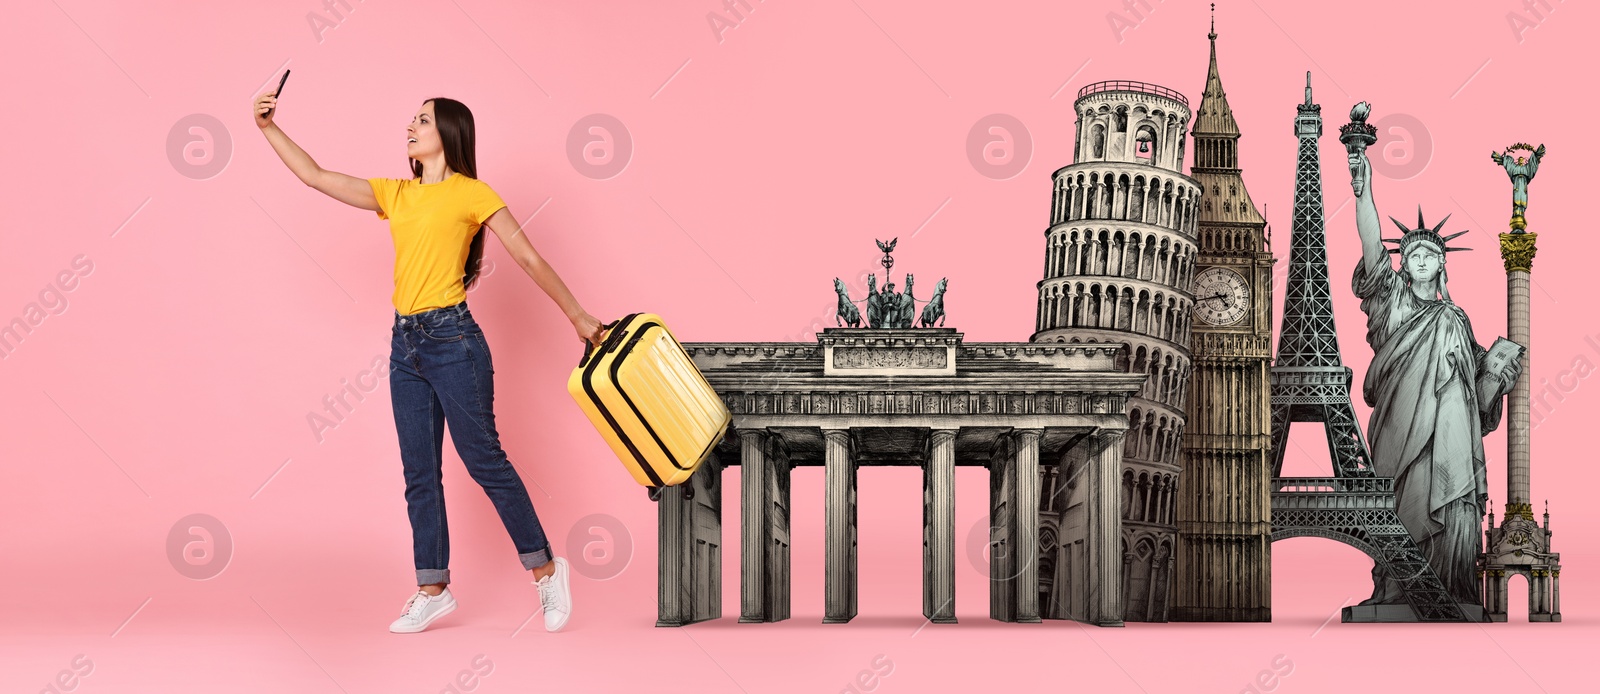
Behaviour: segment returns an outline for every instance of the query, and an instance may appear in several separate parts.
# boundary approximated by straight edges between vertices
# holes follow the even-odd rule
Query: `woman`
[[[1459,603],[1481,604],[1474,564],[1481,549],[1481,524],[1488,492],[1483,435],[1500,424],[1502,398],[1521,374],[1520,359],[1511,359],[1492,372],[1464,310],[1450,300],[1445,260],[1448,240],[1460,235],[1440,236],[1441,222],[1430,229],[1419,218],[1415,230],[1403,227],[1400,239],[1381,239],[1378,215],[1372,195],[1371,166],[1364,153],[1350,154],[1356,205],[1356,222],[1364,254],[1353,274],[1353,289],[1367,318],[1367,340],[1375,352],[1362,385],[1365,403],[1373,408],[1368,433],[1376,475],[1394,478],[1397,514],[1449,594]],[[1386,576],[1374,567],[1374,593],[1363,605],[1407,602],[1401,582],[1410,576]],[[1389,257],[1392,252],[1400,255],[1401,267],[1396,271]],[[1384,240],[1398,244],[1393,251],[1384,246]]]
[[[497,234],[510,255],[563,310],[582,339],[598,346],[603,332],[600,322],[582,308],[559,277],[534,249],[499,196],[476,177],[474,123],[471,112],[458,101],[439,97],[425,101],[405,131],[412,179],[359,178],[323,169],[274,123],[277,99],[269,92],[256,97],[253,109],[256,124],[284,163],[304,183],[337,200],[388,219],[396,251],[394,307],[389,384],[402,457],[418,587],[389,629],[396,633],[417,633],[456,607],[449,585],[449,551],[442,483],[442,439],[446,423],[467,470],[489,496],[512,539],[523,567],[531,571],[542,602],[547,631],[559,631],[571,614],[570,573],[566,558],[554,557],[525,488],[500,446],[493,415],[493,368],[487,342],[467,308],[465,292],[478,279],[486,226]]]

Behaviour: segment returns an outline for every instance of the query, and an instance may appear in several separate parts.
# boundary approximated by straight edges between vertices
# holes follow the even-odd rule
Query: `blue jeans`
[[[485,337],[464,302],[403,317],[397,310],[392,334],[389,383],[406,484],[405,493],[413,537],[414,558],[418,585],[449,583],[449,545],[442,481],[442,444],[446,423],[458,453],[471,476],[489,496],[511,538],[525,570],[542,566],[551,560],[551,550],[523,482],[501,447],[493,415],[493,366]]]

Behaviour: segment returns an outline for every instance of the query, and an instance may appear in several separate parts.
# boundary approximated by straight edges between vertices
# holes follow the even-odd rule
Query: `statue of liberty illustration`
[[[1475,575],[1487,495],[1487,480],[1483,436],[1500,425],[1503,398],[1520,376],[1522,347],[1502,338],[1486,351],[1476,340],[1466,312],[1449,298],[1446,254],[1467,249],[1446,245],[1466,231],[1441,236],[1444,219],[1428,228],[1419,205],[1416,227],[1410,228],[1391,217],[1402,236],[1382,239],[1366,146],[1375,142],[1374,129],[1364,122],[1370,110],[1364,101],[1352,110],[1352,122],[1340,130],[1348,151],[1362,256],[1353,276],[1353,289],[1367,318],[1367,341],[1375,352],[1362,384],[1363,399],[1373,409],[1367,431],[1376,475],[1394,478],[1397,513],[1450,595],[1462,603],[1480,605],[1480,582]],[[1404,603],[1403,576],[1386,576],[1374,568],[1374,594],[1362,605]],[[1390,261],[1391,253],[1400,255],[1399,270]]]

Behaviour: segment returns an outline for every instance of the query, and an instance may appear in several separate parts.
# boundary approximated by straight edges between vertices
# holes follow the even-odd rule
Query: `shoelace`
[[[431,599],[431,596],[422,591],[417,592],[407,602],[402,611],[402,616],[408,616],[413,619],[419,618]]]
[[[560,609],[560,599],[556,588],[554,574],[553,574],[540,579],[535,582],[538,587],[542,606],[546,612]]]

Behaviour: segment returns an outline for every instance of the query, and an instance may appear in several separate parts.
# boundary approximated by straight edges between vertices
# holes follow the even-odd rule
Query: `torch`
[[[1351,111],[1351,121],[1340,128],[1340,142],[1344,144],[1349,155],[1363,154],[1368,147],[1376,142],[1376,128],[1365,121],[1370,113],[1370,105],[1364,101],[1355,105]],[[1364,194],[1365,181],[1359,178],[1359,164],[1351,163],[1350,168],[1352,177],[1355,181],[1355,193],[1359,196]]]

